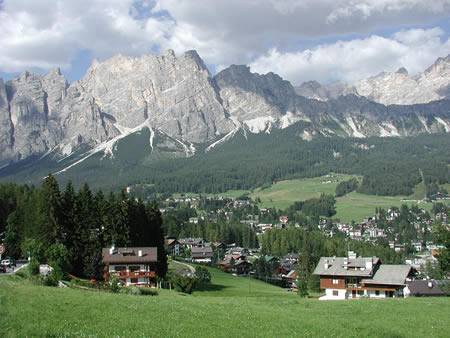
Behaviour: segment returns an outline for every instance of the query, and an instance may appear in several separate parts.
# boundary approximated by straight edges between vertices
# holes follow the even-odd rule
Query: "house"
[[[420,252],[424,249],[423,248],[422,242],[418,241],[414,242],[412,240],[411,244],[412,248],[413,246],[416,252]]]
[[[178,240],[180,244],[181,245],[186,248],[188,249],[192,249],[192,247],[199,247],[204,246],[205,242],[202,238],[183,238]]]
[[[102,248],[102,258],[104,266],[104,279],[107,280],[113,275],[117,276],[122,283],[126,285],[147,286],[156,285],[157,270],[156,266],[157,262],[157,247],[123,247],[115,248],[114,246],[110,248]]]
[[[281,224],[285,225],[287,224],[289,219],[288,216],[284,215],[283,215],[279,217],[279,220]]]
[[[283,281],[285,281],[285,284],[288,288],[293,289],[297,289],[296,281],[298,277],[298,275],[297,271],[293,270],[292,270],[287,274],[282,276]]]
[[[171,256],[179,256],[181,252],[181,246],[180,242],[176,239],[171,237],[169,237],[165,239],[165,249],[167,254]]]
[[[412,278],[415,271],[410,265],[392,265],[382,264],[381,260],[377,257],[357,257],[355,253],[350,251],[347,257],[322,257],[319,262],[313,273],[320,276],[320,288],[325,291],[325,295],[319,299],[324,300],[359,298],[363,297],[374,298],[403,297],[403,290],[406,286],[406,282]]]
[[[415,280],[408,283],[405,289],[405,296],[426,297],[431,296],[435,297],[436,296],[446,296],[447,294],[441,288],[437,281],[433,280]]]
[[[212,246],[206,246],[204,247],[192,247],[191,250],[191,259],[193,262],[204,263],[211,263],[213,256],[213,251],[211,247]]]
[[[226,272],[230,272],[235,273],[239,275],[245,275],[249,273],[251,269],[252,265],[251,263],[247,261],[245,256],[235,255],[226,255],[224,259],[218,263],[218,267],[222,270]]]

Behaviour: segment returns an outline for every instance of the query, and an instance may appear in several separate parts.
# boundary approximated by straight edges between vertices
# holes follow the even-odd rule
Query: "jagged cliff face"
[[[229,139],[240,128],[243,132],[268,133],[274,128],[285,128],[300,121],[304,125],[302,137],[307,140],[316,135],[364,137],[371,136],[406,136],[421,133],[450,132],[450,103],[446,101],[418,105],[398,106],[387,106],[373,101],[388,102],[428,101],[447,96],[450,79],[450,58],[441,59],[417,78],[411,78],[403,68],[395,73],[385,73],[353,87],[340,84],[324,87],[313,81],[300,88],[295,88],[276,74],[270,73],[263,75],[252,73],[247,66],[231,66],[212,77],[195,50],[176,57],[172,50],[161,56],[147,55],[140,57],[115,56],[103,62],[94,62],[82,79],[69,85],[57,68],[44,76],[26,73],[6,83],[0,80],[0,166],[35,155],[41,156],[50,152],[59,158],[71,155],[78,149],[91,149],[88,156],[96,151],[113,152],[115,142],[146,127],[150,132],[149,144],[152,151],[157,147],[190,155],[195,152],[195,144],[219,144]],[[422,97],[417,94],[418,83]]]
[[[409,75],[407,70],[403,67],[394,72],[383,72],[375,76],[361,80],[352,85],[346,84],[339,84],[322,85],[315,81],[306,82],[295,88],[297,94],[305,97],[324,101],[348,94],[354,94],[365,97],[375,102],[387,105],[397,104],[398,105],[409,105],[425,103],[438,100],[450,98],[450,55],[445,58],[438,58],[435,63],[423,72],[413,76]]]
[[[42,153],[55,146],[61,140],[62,132],[59,122],[59,109],[66,92],[67,86],[67,82],[57,69],[44,76],[36,75],[25,72],[18,78],[8,82],[5,86],[7,101],[0,105],[3,106],[1,122],[2,126],[2,147],[6,150],[1,155],[2,160],[6,159],[19,160],[33,155]],[[4,92],[0,97],[4,97]]]
[[[227,118],[219,97],[212,83],[210,74],[203,62],[195,51],[190,51],[177,58],[173,51],[169,51],[163,56],[148,55],[138,58],[116,56],[100,64],[96,63],[90,68],[86,76],[80,81],[79,86],[92,96],[101,111],[112,116],[119,127],[133,128],[148,120],[150,124],[175,137],[192,142],[203,142],[211,140],[221,134],[228,132],[233,126]]]

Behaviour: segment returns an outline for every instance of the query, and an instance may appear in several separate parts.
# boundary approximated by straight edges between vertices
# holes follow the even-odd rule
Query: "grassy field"
[[[213,337],[288,337],[311,336],[358,337],[447,337],[450,329],[450,298],[431,298],[321,302],[315,299],[302,299],[281,289],[258,281],[237,277],[212,269],[213,285],[209,290],[188,295],[179,294],[174,291],[161,290],[156,297],[126,295],[82,290],[53,288],[34,285],[18,277],[0,277],[0,336],[5,337],[57,337]]]
[[[347,180],[356,176],[332,174],[325,176],[313,178],[288,180],[278,182],[265,189],[260,188],[253,191],[250,195],[253,199],[260,198],[262,203],[260,204],[264,207],[274,207],[280,209],[285,209],[297,201],[305,200],[310,198],[319,197],[321,193],[331,194],[334,195],[337,184],[342,181]]]
[[[334,174],[314,178],[298,179],[280,181],[265,188],[259,188],[252,191],[242,190],[232,190],[219,194],[221,196],[235,198],[246,194],[253,199],[259,198],[261,200],[260,207],[272,207],[283,210],[290,206],[296,201],[306,200],[310,198],[319,197],[321,193],[334,194],[338,183],[358,176]],[[420,182],[411,196],[382,196],[370,195],[353,192],[345,196],[337,198],[336,208],[337,212],[335,217],[345,222],[360,221],[364,218],[373,215],[376,207],[388,208],[394,206],[400,207],[403,204],[411,205],[416,204],[427,210],[431,210],[432,203],[421,202],[425,195],[425,186]],[[450,184],[442,186],[450,191]],[[199,195],[197,194],[185,194],[188,195]],[[445,203],[450,204],[450,200]]]

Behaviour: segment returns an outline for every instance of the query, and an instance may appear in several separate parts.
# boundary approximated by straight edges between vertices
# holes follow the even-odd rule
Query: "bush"
[[[28,265],[28,269],[30,276],[39,275],[39,268],[40,264],[38,260],[37,259],[33,257],[29,262]]]
[[[135,286],[130,286],[132,287],[124,287],[120,289],[120,293],[122,293],[132,295],[141,295],[141,289]]]
[[[202,288],[211,283],[211,275],[208,269],[202,266],[197,266],[195,270],[195,277],[197,280],[197,287]]]
[[[188,276],[178,275],[174,275],[172,278],[172,282],[174,285],[175,290],[179,291],[184,293],[191,294],[195,287],[196,283],[196,278],[193,278]]]
[[[111,276],[108,283],[109,289],[111,292],[115,293],[119,292],[120,288],[119,279],[117,276],[113,275],[111,275]]]
[[[47,286],[58,286],[59,281],[62,280],[63,276],[63,275],[62,271],[58,268],[54,268],[53,271],[50,272],[49,275],[43,278],[43,284]]]
[[[158,292],[156,290],[149,288],[141,288],[140,291],[141,295],[148,296],[154,296],[158,295]]]

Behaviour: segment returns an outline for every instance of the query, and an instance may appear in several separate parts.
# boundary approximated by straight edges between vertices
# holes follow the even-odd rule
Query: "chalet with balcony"
[[[156,266],[157,262],[157,247],[111,247],[111,248],[102,248],[102,256],[104,267],[104,279],[108,280],[112,275],[116,275],[123,284],[127,286],[152,286],[156,284],[157,270]]]
[[[191,259],[193,262],[204,263],[211,263],[214,254],[211,246],[205,246],[203,247],[192,247],[191,250]]]
[[[414,269],[408,265],[394,265],[382,264],[381,260],[377,257],[357,257],[355,253],[350,251],[347,257],[322,257],[319,262],[313,274],[320,276],[320,288],[325,291],[325,295],[320,298],[322,300],[334,300],[363,297],[370,298],[404,297],[403,291],[408,281],[412,279],[414,275]]]

